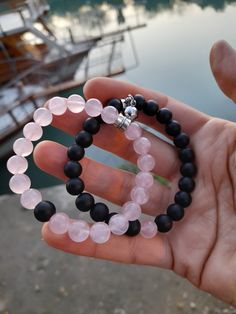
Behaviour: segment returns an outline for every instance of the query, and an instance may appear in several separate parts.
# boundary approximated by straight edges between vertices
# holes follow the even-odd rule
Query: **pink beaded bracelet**
[[[153,238],[157,233],[157,229],[161,232],[168,232],[172,227],[172,222],[183,218],[184,210],[191,202],[190,192],[194,189],[195,184],[192,178],[196,173],[196,167],[192,162],[194,158],[193,151],[187,147],[189,139],[185,133],[181,133],[179,124],[173,120],[171,112],[166,109],[160,109],[154,100],[147,101],[140,95],[133,96],[129,95],[126,99],[111,99],[105,108],[98,99],[90,98],[87,102],[79,95],[71,95],[68,99],[57,97],[52,98],[48,104],[48,108],[38,108],[33,115],[34,122],[27,123],[23,130],[24,137],[15,141],[13,148],[15,155],[8,160],[7,168],[14,175],[10,180],[10,187],[13,192],[21,195],[21,205],[28,209],[34,209],[34,215],[41,222],[49,221],[49,229],[56,234],[63,234],[67,232],[72,241],[79,242],[85,241],[90,236],[95,243],[104,243],[109,240],[110,234],[134,236],[140,233],[144,238]],[[51,202],[42,200],[42,196],[39,190],[31,188],[31,181],[24,173],[28,167],[28,163],[25,157],[29,156],[33,151],[32,141],[37,141],[42,137],[43,133],[42,127],[50,125],[53,119],[53,115],[59,116],[64,114],[67,109],[77,115],[84,110],[89,118],[84,121],[83,128],[75,137],[75,144],[70,147],[67,154],[69,159],[64,168],[65,175],[70,179],[66,182],[66,188],[69,193],[77,196],[76,203],[77,208],[82,211],[90,211],[91,218],[96,222],[91,226],[83,220],[72,220],[64,213],[56,213],[56,208]],[[83,192],[85,187],[83,182],[79,177],[83,169],[79,162],[84,156],[84,150],[92,144],[94,135],[98,132],[102,122],[114,125],[123,130],[126,138],[133,141],[134,151],[138,154],[137,165],[140,171],[135,178],[135,185],[130,193],[131,200],[125,203],[121,209],[121,213],[109,213],[108,207],[103,203],[95,203],[92,195]],[[166,133],[174,137],[174,143],[179,150],[179,157],[182,162],[181,172],[183,176],[179,182],[180,191],[176,193],[175,202],[167,208],[167,214],[163,214],[156,217],[155,221],[138,222],[141,215],[141,206],[149,201],[149,190],[153,185],[154,180],[151,172],[155,165],[155,160],[150,153],[151,145],[150,141],[142,135],[142,128],[135,120],[138,114],[138,110],[142,110],[146,114],[150,116],[156,116],[157,121],[166,125]]]
[[[134,141],[133,146],[136,153],[140,155],[137,161],[137,164],[141,171],[136,175],[135,182],[136,184],[131,191],[131,201],[125,203],[121,209],[121,214],[117,214],[111,217],[108,225],[103,222],[97,222],[90,227],[86,222],[81,220],[75,221],[70,220],[65,213],[56,213],[49,219],[49,226],[52,232],[59,234],[67,233],[73,241],[80,242],[86,240],[89,234],[94,241],[98,243],[103,243],[108,240],[110,236],[110,232],[117,235],[121,235],[126,233],[129,227],[129,221],[136,221],[141,215],[141,205],[145,204],[149,199],[148,190],[153,184],[153,177],[150,172],[153,168],[155,164],[154,158],[148,154],[152,145],[149,140],[142,136],[142,129],[136,121],[129,125],[125,131],[125,136],[130,140]],[[31,188],[31,182],[29,177],[24,174],[28,167],[27,157],[33,152],[33,141],[38,141],[43,135],[43,127],[50,125],[53,119],[53,115],[59,116],[64,114],[67,109],[76,114],[78,114],[84,110],[91,117],[101,116],[104,122],[108,124],[115,124],[120,114],[115,107],[109,106],[104,108],[100,101],[96,99],[90,99],[86,102],[80,95],[72,95],[67,99],[55,97],[49,101],[48,108],[40,108],[36,110],[33,116],[34,122],[27,123],[23,130],[24,137],[16,140],[13,146],[15,155],[10,158],[7,163],[7,169],[14,175],[10,180],[10,189],[17,194],[21,194],[20,202],[22,206],[28,209],[35,209],[42,201],[42,195],[39,190]],[[155,236],[157,232],[157,225],[153,222],[147,221],[142,223],[141,234],[147,238]]]

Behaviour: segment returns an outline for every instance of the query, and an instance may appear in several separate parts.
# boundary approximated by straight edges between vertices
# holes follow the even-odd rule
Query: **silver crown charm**
[[[126,99],[121,99],[121,100],[123,104],[123,108],[125,109],[125,108],[130,106],[134,107],[136,106],[136,102],[134,98],[130,93],[128,96],[129,97],[124,98]]]
[[[128,97],[124,99],[121,99],[122,105],[123,103],[124,114],[120,113],[114,125],[118,128],[124,131],[126,130],[131,123],[133,121],[137,118],[138,114],[138,111],[136,107],[136,102],[133,96],[132,95],[128,95]]]

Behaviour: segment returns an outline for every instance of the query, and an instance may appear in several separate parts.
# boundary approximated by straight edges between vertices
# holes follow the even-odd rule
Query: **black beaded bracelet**
[[[84,108],[89,116],[84,122],[82,130],[75,136],[75,143],[69,147],[67,152],[68,160],[64,167],[64,172],[68,179],[66,183],[66,189],[69,194],[76,196],[75,205],[82,212],[89,212],[92,219],[96,222],[91,228],[81,220],[71,223],[67,216],[61,213],[57,214],[55,206],[49,201],[39,201],[34,208],[35,218],[42,222],[50,221],[49,225],[52,231],[58,234],[67,232],[73,241],[80,242],[89,236],[97,243],[103,243],[108,240],[110,232],[119,235],[135,236],[140,233],[147,238],[153,237],[157,231],[164,233],[170,231],[174,221],[180,221],[184,216],[184,209],[190,205],[192,201],[191,193],[195,187],[195,183],[193,179],[197,172],[197,168],[194,162],[194,151],[188,147],[190,141],[188,135],[182,132],[180,124],[172,118],[172,112],[166,108],[160,108],[155,100],[145,100],[142,95],[129,96],[125,99],[110,99],[104,108],[99,100],[91,99],[84,103],[80,95],[72,95],[65,101],[66,108],[75,113],[80,113]],[[126,138],[133,141],[134,149],[139,156],[137,163],[140,170],[135,179],[136,185],[131,192],[131,201],[123,205],[121,215],[114,212],[110,213],[107,205],[101,202],[96,203],[92,194],[84,192],[85,184],[81,178],[82,168],[80,162],[85,155],[85,149],[92,145],[94,136],[99,132],[101,126],[104,122],[108,124],[112,124],[124,131]],[[142,130],[139,124],[133,121],[138,117],[138,111],[143,111],[145,115],[155,117],[158,123],[165,125],[165,133],[172,138],[174,144],[178,150],[178,156],[181,162],[180,172],[182,176],[178,182],[179,191],[175,194],[174,203],[168,206],[165,214],[161,214],[156,217],[154,222],[148,221],[141,223],[138,218],[141,213],[141,206],[148,201],[148,189],[153,185],[153,177],[150,171],[155,167],[155,160],[149,153],[151,146],[150,141],[142,135]],[[49,103],[49,109],[43,108],[56,115],[63,114],[54,109],[56,102],[62,104],[61,98],[55,96]],[[27,200],[26,193],[31,190],[25,188],[21,198]],[[16,177],[19,173],[12,171],[11,163],[8,163],[8,168]],[[22,158],[27,154],[21,154],[16,150],[16,154]],[[12,190],[17,194],[13,181]],[[25,136],[27,140],[34,140],[26,136],[27,131]],[[39,123],[35,117],[35,124]],[[41,126],[46,125],[41,122]]]
[[[194,153],[192,149],[187,147],[189,144],[189,138],[187,134],[181,132],[181,126],[177,121],[173,120],[171,111],[166,108],[159,109],[158,104],[153,100],[146,101],[142,95],[135,95],[134,99],[136,103],[135,108],[143,112],[148,116],[155,116],[158,122],[165,125],[165,130],[168,135],[172,137],[175,145],[179,150],[179,158],[182,162],[180,172],[183,176],[179,181],[179,190],[175,196],[175,203],[168,206],[166,214],[158,215],[155,220],[159,232],[168,232],[172,227],[172,222],[181,220],[184,215],[184,208],[190,206],[192,199],[190,193],[194,190],[195,184],[193,178],[196,174],[197,168],[193,162],[194,158]],[[100,116],[96,117],[91,117],[85,120],[83,124],[83,130],[78,133],[75,138],[76,144],[68,148],[68,158],[71,160],[66,163],[64,170],[65,175],[70,178],[66,185],[68,193],[78,196],[76,200],[76,207],[82,212],[90,211],[91,218],[96,222],[104,222],[109,223],[110,218],[117,213],[109,213],[109,209],[106,204],[100,202],[95,204],[94,197],[89,193],[84,193],[84,184],[82,180],[78,178],[82,171],[82,166],[77,162],[84,157],[84,149],[93,144],[93,136],[99,132],[100,128],[100,124],[104,122]],[[135,236],[140,232],[141,224],[139,220],[129,221],[129,227],[125,234],[131,236]],[[120,99],[112,99],[105,105],[115,107],[119,113],[125,115],[125,109]]]

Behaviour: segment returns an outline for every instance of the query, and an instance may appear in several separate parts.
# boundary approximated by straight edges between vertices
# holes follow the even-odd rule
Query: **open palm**
[[[49,245],[70,253],[122,262],[156,266],[170,269],[182,276],[201,289],[207,291],[229,303],[236,305],[236,203],[236,175],[234,171],[236,164],[236,124],[228,121],[210,117],[164,95],[124,82],[103,78],[90,80],[86,85],[84,91],[87,98],[94,97],[104,101],[114,97],[123,98],[130,94],[143,94],[146,99],[154,99],[163,107],[167,107],[173,112],[174,118],[180,122],[184,132],[190,135],[191,145],[195,149],[198,171],[192,205],[185,212],[185,217],[182,221],[175,224],[171,232],[167,234],[160,234],[152,239],[145,239],[139,236],[133,238],[112,235],[111,239],[105,244],[97,245],[89,239],[80,244],[74,242],[66,235],[59,236],[52,234],[45,223],[43,230],[43,236]],[[156,158],[156,167],[153,172],[169,179],[171,183],[170,188],[157,182],[152,189],[150,200],[143,209],[146,214],[154,216],[164,212],[169,204],[173,202],[179,178],[179,163],[175,148],[171,145],[145,130],[145,135],[152,143],[152,149],[151,154]],[[112,202],[119,205],[128,200],[129,191],[133,184],[133,174],[122,170],[112,168],[84,157],[82,162],[83,174],[87,190]],[[236,79],[233,79],[232,62],[236,70],[236,56],[230,47],[223,41],[214,46],[211,55],[211,65],[217,81],[224,92],[236,101]],[[66,147],[54,142],[44,141],[37,146],[34,157],[36,162],[41,169],[64,180],[63,167],[67,159],[66,154]],[[103,125],[101,131],[94,138],[94,144],[123,158],[135,163],[137,158],[130,143],[119,130],[111,126]],[[86,116],[84,113],[77,115],[67,112],[62,118],[54,117],[53,125],[72,135],[79,131]],[[140,121],[161,132],[163,127],[156,123],[154,118],[140,115]],[[46,154],[47,159],[43,158]]]

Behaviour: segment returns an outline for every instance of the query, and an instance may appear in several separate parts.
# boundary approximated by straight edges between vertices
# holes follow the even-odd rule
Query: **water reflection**
[[[86,23],[90,23],[90,19],[86,18],[85,11],[94,10],[100,16],[99,21],[103,27],[109,27],[110,17],[115,15],[121,25],[127,17],[128,13],[134,14],[136,10],[147,22],[147,27],[134,33],[136,47],[140,62],[140,66],[121,77],[152,89],[161,91],[185,102],[207,113],[228,119],[236,119],[236,107],[219,90],[211,74],[208,58],[210,49],[213,43],[222,38],[228,40],[232,45],[236,45],[235,39],[236,19],[236,0],[175,0],[171,1],[165,0],[156,1],[152,0],[136,0],[132,1],[126,0],[102,1],[104,0],[86,1],[50,0],[54,14],[65,16],[65,9],[69,18],[75,14],[80,14],[84,19]],[[130,48],[124,45],[123,51],[126,61],[130,56]]]
[[[133,2],[137,5],[138,4],[143,4],[146,10],[148,11],[157,12],[164,9],[170,9],[179,1],[171,1],[165,0],[159,1],[151,0],[147,1],[137,0]],[[219,10],[224,10],[228,3],[229,4],[235,2],[235,0],[188,0],[184,0],[184,2],[189,3],[194,3],[201,7],[201,8],[210,7],[214,8],[216,11]]]
[[[126,7],[127,5],[132,4],[135,6],[142,6],[148,12],[157,12],[161,11],[165,9],[171,9],[179,0],[163,0],[159,1],[153,0],[136,0],[132,1],[120,0],[113,0],[109,1],[99,0],[83,1],[81,0],[77,1],[55,0],[50,0],[49,2],[53,11],[58,14],[64,15],[66,11],[75,12],[77,11],[86,5],[97,10],[103,6],[108,5],[118,10],[119,14],[122,14],[122,8]],[[193,3],[197,4],[200,8],[212,7],[217,11],[224,10],[227,5],[231,3],[235,3],[235,0],[184,0],[184,2],[189,3]]]
[[[141,22],[149,21],[154,19],[162,13],[168,13],[170,19],[173,14],[182,15],[186,12],[186,17],[190,17],[193,12],[194,8],[199,8],[203,13],[205,10],[212,9],[215,13],[225,12],[230,5],[236,4],[236,0],[161,0],[157,1],[153,0],[115,0],[109,1],[99,0],[87,1],[49,0],[51,8],[51,14],[52,18],[60,19],[60,17],[70,22],[78,18],[79,18],[80,26],[76,25],[76,29],[80,32],[79,27],[83,27],[89,30],[93,30],[99,27],[102,32],[107,26],[111,29],[111,20],[116,21],[116,27],[125,23],[130,25],[135,20]],[[190,29],[195,28],[194,23],[188,26]],[[60,22],[54,24],[60,28]],[[214,24],[214,19],[212,16],[212,21]]]

